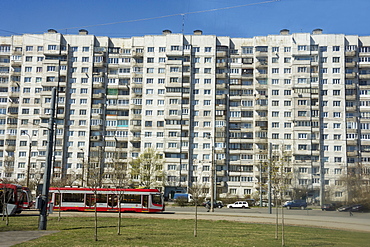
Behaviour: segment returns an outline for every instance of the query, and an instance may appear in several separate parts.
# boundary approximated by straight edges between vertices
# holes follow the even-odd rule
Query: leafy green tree
[[[164,176],[163,167],[163,156],[151,148],[148,148],[135,159],[130,162],[131,168],[130,173],[132,178],[138,181],[138,187],[147,188],[154,188],[159,187],[163,185],[161,181],[163,181]]]
[[[370,208],[370,177],[369,173],[370,169],[361,163],[360,163],[352,167],[348,167],[347,172],[341,179],[343,183],[344,188],[342,189],[347,191],[347,202],[345,203],[352,204],[361,204],[369,208]]]

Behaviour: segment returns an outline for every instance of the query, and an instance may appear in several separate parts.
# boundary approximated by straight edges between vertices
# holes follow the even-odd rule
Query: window
[[[340,140],[341,139],[341,135],[339,134],[334,134],[333,138],[335,139],[333,140]]]
[[[340,84],[340,79],[333,79],[333,84]]]
[[[57,50],[57,45],[48,45],[48,50]]]
[[[279,68],[272,68],[272,73],[275,74],[279,73]]]
[[[333,46],[333,51],[340,51],[340,46]]]
[[[298,45],[298,51],[307,51],[307,46],[305,45]]]
[[[340,68],[333,68],[333,73],[340,73]]]
[[[341,90],[333,90],[333,95],[337,96],[341,94],[340,91]]]
[[[180,50],[180,46],[171,46],[170,49],[172,51],[179,51]]]

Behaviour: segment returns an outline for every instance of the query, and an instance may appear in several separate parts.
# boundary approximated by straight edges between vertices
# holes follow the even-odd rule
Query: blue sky
[[[370,0],[284,0],[268,3],[262,3],[270,0],[132,0],[65,0],[61,1],[51,0],[9,0],[2,3],[0,19],[0,36],[8,36],[13,34],[34,33],[42,33],[52,28],[63,34],[70,34],[77,33],[80,28],[88,29],[89,33],[99,36],[121,37],[140,36],[154,34],[161,34],[162,30],[168,29],[175,33],[181,33],[184,19],[184,34],[191,34],[194,30],[199,29],[205,34],[235,37],[245,37],[262,36],[270,34],[278,34],[281,29],[288,29],[292,32],[310,32],[316,28],[322,28],[327,33],[355,34],[365,36],[370,34]],[[177,14],[201,11],[213,9],[221,9],[216,11],[190,14],[183,16]],[[159,17],[168,15],[175,15],[170,17],[131,22],[127,21]],[[242,7],[227,9],[223,8],[249,4],[256,4]],[[117,23],[108,25],[99,24]]]

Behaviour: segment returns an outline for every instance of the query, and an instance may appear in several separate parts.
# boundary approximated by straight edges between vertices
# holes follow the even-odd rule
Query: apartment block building
[[[45,159],[52,87],[57,87],[58,92],[55,121],[55,142],[53,160],[53,178],[76,175],[75,185],[83,185],[86,171],[85,163],[100,170],[104,177],[104,186],[112,186],[109,171],[116,159],[130,169],[130,161],[136,158],[147,148],[152,148],[162,155],[165,178],[158,181],[158,186],[167,191],[190,187],[193,183],[204,184],[204,194],[209,194],[213,168],[217,197],[255,195],[262,191],[268,179],[265,166],[275,160],[284,159],[284,170],[291,175],[286,181],[285,196],[294,197],[294,191],[303,191],[312,200],[320,200],[320,189],[326,191],[327,200],[345,201],[350,196],[344,180],[350,174],[361,174],[365,184],[369,184],[370,163],[370,36],[323,34],[319,28],[310,33],[291,33],[284,29],[279,34],[247,38],[235,38],[205,35],[198,29],[191,36],[165,30],[161,35],[147,35],[142,37],[120,38],[100,37],[88,34],[87,30],[80,30],[79,34],[61,34],[52,29],[43,34],[29,34],[0,37],[0,179],[22,181],[26,179],[37,180],[42,176]]]

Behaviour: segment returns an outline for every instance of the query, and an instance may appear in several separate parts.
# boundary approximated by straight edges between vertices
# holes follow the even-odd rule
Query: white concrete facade
[[[127,163],[150,146],[163,155],[166,180],[159,183],[167,187],[187,187],[196,181],[209,187],[212,163],[212,148],[214,146],[217,190],[217,196],[235,195],[240,196],[257,194],[259,189],[259,165],[284,151],[293,176],[286,194],[291,196],[293,187],[307,192],[311,198],[317,200],[322,175],[325,179],[325,187],[331,200],[346,201],[347,192],[343,184],[343,176],[352,168],[361,168],[365,175],[369,174],[370,144],[370,36],[363,37],[338,34],[322,34],[320,29],[311,33],[293,33],[283,29],[280,34],[249,38],[234,38],[203,35],[199,30],[192,35],[175,34],[168,31],[160,35],[126,38],[97,37],[82,31],[77,35],[64,35],[51,30],[44,34],[29,34],[0,38],[0,139],[1,153],[0,179],[23,181],[27,175],[28,143],[32,140],[30,179],[37,179],[45,163],[47,124],[49,118],[51,91],[52,87],[59,87],[56,127],[54,177],[82,173],[83,164],[101,150],[105,151],[104,166],[108,169],[116,152],[120,162]],[[321,175],[320,167],[324,167],[325,174]],[[266,183],[264,172],[262,183]]]

